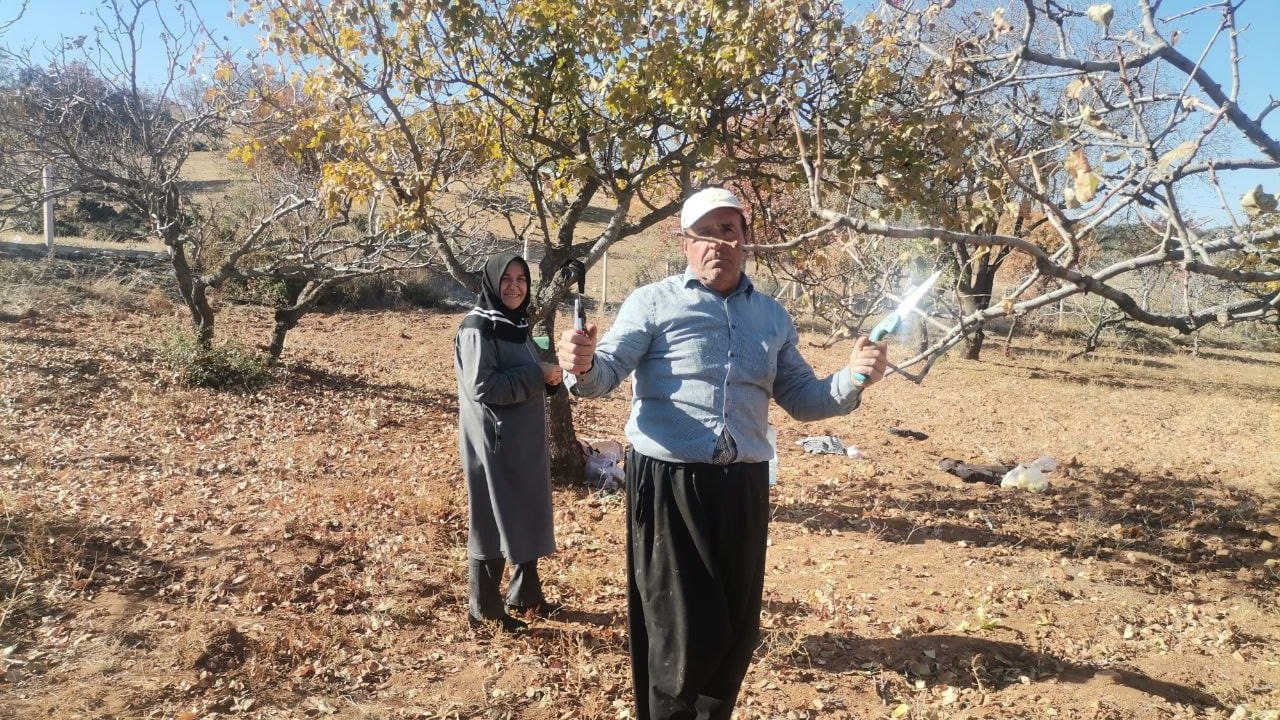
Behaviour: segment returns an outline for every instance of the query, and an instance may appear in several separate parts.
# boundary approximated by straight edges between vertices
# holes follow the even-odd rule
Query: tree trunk
[[[310,281],[301,287],[294,283],[286,283],[286,301],[291,304],[287,307],[276,308],[274,312],[274,325],[268,350],[270,364],[276,363],[282,353],[287,333],[297,325],[301,317],[311,309],[324,286]]]
[[[979,360],[980,355],[985,339],[985,332],[980,321],[965,341],[965,358],[971,360]]]
[[[269,362],[273,364],[277,362],[283,350],[286,336],[289,330],[296,326],[298,319],[304,313],[295,307],[288,308],[277,308],[274,313],[274,325],[268,350]]]
[[[210,349],[214,333],[214,323],[215,319],[214,312],[207,299],[207,286],[197,279],[194,288],[192,305],[197,309],[199,316],[196,326],[196,338],[198,346],[204,349]]]
[[[581,483],[584,478],[585,459],[573,423],[568,391],[561,387],[558,391],[549,396],[546,411],[551,480],[572,484]],[[542,355],[542,360],[555,363],[555,316],[552,312],[540,326],[540,331],[548,336],[550,349]]]
[[[966,316],[987,309],[990,304],[995,275],[998,266],[994,267],[983,262],[969,278],[963,278],[960,287],[962,314]],[[980,320],[965,339],[965,359],[978,360],[982,351],[985,338],[984,324]]]
[[[215,314],[207,298],[207,285],[204,280],[189,264],[185,251],[185,243],[182,236],[183,222],[180,191],[176,183],[167,188],[157,210],[156,228],[169,251],[180,293],[189,311],[198,347],[207,350],[212,344]]]
[[[547,420],[551,480],[571,484],[581,483],[584,479],[585,457],[573,426],[568,392],[562,388],[548,398],[547,411]]]
[[[207,298],[207,286],[192,270],[186,259],[184,248],[179,240],[166,238],[166,243],[169,247],[171,259],[180,293],[189,312],[197,344],[204,349],[209,349],[213,340],[215,314]]]

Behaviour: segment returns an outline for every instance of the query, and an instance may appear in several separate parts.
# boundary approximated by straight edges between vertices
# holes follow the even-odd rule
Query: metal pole
[[[45,245],[51,252],[54,248],[55,232],[54,228],[53,183],[50,166],[45,165],[42,172],[44,199],[43,225]]]

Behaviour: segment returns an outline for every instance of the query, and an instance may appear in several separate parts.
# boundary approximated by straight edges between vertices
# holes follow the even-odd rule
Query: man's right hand
[[[585,373],[591,369],[597,340],[597,326],[589,323],[584,334],[571,328],[563,331],[557,344],[557,357],[560,367],[567,372],[578,374]]]

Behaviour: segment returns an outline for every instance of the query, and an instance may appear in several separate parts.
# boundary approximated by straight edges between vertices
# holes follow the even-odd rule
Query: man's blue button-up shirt
[[[757,292],[744,273],[737,289],[725,297],[705,287],[688,269],[683,276],[675,276],[637,289],[624,301],[615,322],[598,345],[591,370],[576,377],[575,395],[602,397],[634,372],[632,410],[625,432],[636,452],[668,462],[711,463],[718,437],[727,429],[736,443],[738,462],[767,461],[772,453],[766,436],[770,396],[795,419],[809,421],[847,414],[859,405],[860,390],[845,367],[825,379],[819,379],[798,351],[798,334],[789,315],[771,296]]]

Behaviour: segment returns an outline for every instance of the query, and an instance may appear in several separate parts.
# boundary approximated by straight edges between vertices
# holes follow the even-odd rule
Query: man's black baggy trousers
[[[729,719],[758,640],[769,514],[768,466],[766,462],[722,465],[668,463],[632,451],[628,455],[626,470],[628,510],[628,605],[631,660],[638,720]]]

